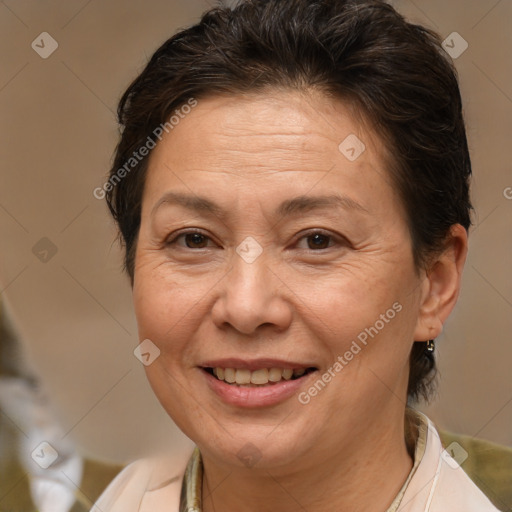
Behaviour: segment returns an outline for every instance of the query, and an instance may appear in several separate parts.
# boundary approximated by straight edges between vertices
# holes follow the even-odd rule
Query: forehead
[[[264,93],[232,96],[216,96],[197,100],[197,105],[188,114],[183,115],[152,152],[149,165],[145,195],[152,196],[173,185],[193,191],[225,187],[227,193],[237,192],[242,195],[259,190],[264,194],[276,189],[284,192],[291,186],[302,188],[301,194],[316,181],[318,187],[342,189],[349,179],[354,186],[364,186],[375,189],[390,180],[385,170],[388,154],[380,138],[354,112],[351,106],[317,92],[305,92],[282,90],[273,90]]]

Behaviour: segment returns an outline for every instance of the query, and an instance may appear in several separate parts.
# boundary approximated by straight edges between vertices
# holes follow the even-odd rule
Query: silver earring
[[[426,351],[429,353],[433,353],[435,350],[435,342],[433,339],[427,341]]]

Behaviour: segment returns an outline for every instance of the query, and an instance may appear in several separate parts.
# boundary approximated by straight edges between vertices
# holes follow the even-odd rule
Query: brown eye
[[[194,231],[190,231],[179,234],[172,239],[169,240],[165,245],[170,246],[176,245],[182,248],[195,249],[203,249],[208,247],[211,241],[209,237],[204,234],[200,232]]]
[[[339,238],[329,233],[316,230],[305,234],[299,239],[296,246],[300,249],[312,251],[319,251],[331,248],[332,246],[339,245]]]
[[[189,233],[182,235],[185,239],[186,246],[189,248],[204,248],[207,246],[208,238],[201,233]]]
[[[313,250],[318,249],[325,249],[330,246],[331,236],[320,233],[316,233],[306,237],[308,241],[308,248]]]

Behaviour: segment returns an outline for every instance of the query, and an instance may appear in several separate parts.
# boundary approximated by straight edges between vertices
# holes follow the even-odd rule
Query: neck
[[[313,457],[308,454],[307,461],[298,461],[293,467],[283,467],[268,469],[221,469],[212,459],[204,458],[203,499],[203,512],[238,512],[271,511],[290,512],[303,509],[313,512],[323,512],[327,510],[348,510],[355,512],[371,510],[385,512],[399,492],[412,468],[412,461],[405,444],[404,419],[398,424],[389,423],[377,432],[361,431],[359,435],[353,437],[336,452],[330,449]]]

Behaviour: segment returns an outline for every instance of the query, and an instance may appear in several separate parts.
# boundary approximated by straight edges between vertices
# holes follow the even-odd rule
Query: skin
[[[135,260],[134,302],[141,340],[150,339],[162,353],[146,370],[151,386],[168,414],[199,447],[204,461],[203,502],[204,512],[325,510],[386,511],[413,467],[403,438],[409,355],[413,342],[436,338],[456,301],[467,250],[466,231],[459,225],[453,226],[443,253],[434,258],[428,272],[415,268],[405,214],[386,170],[390,156],[380,139],[346,104],[318,93],[275,90],[261,94],[201,99],[196,107],[162,140],[152,153],[143,198],[141,224]],[[373,325],[397,301],[403,309],[305,406],[294,396],[274,406],[249,410],[224,403],[207,385],[200,364],[208,359],[268,357],[307,363],[319,370],[305,379],[300,391],[305,391],[345,353],[361,331]],[[362,207],[323,207],[286,216],[274,214],[281,202],[299,196],[313,197],[336,193],[345,195]],[[224,209],[222,217],[164,202],[154,210],[164,194],[170,191],[206,197]],[[353,133],[367,146],[364,152],[352,163],[338,149],[340,142]],[[246,263],[235,250],[248,235],[258,241],[263,252],[253,263]],[[254,466],[247,467],[236,453],[250,442],[260,458]],[[203,232],[205,238],[179,236],[187,230]],[[320,249],[312,241],[315,230],[321,230]]]

